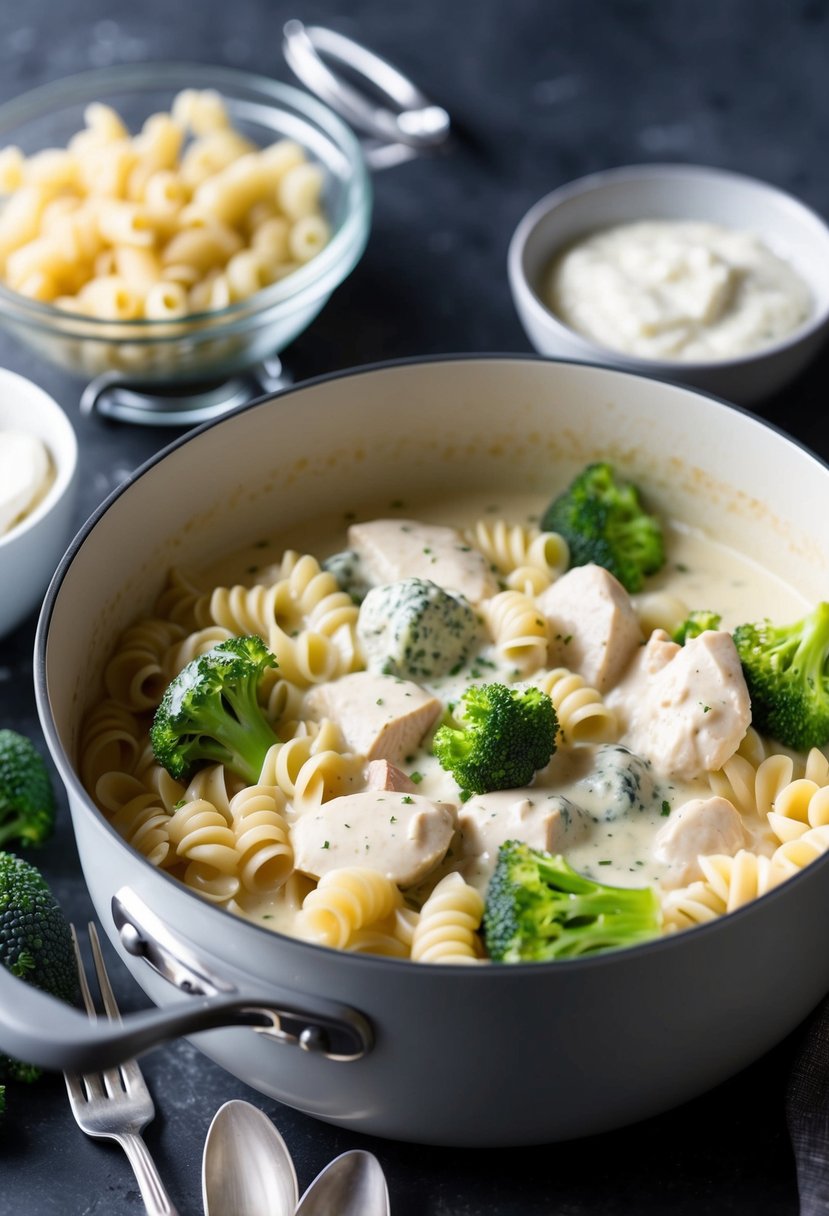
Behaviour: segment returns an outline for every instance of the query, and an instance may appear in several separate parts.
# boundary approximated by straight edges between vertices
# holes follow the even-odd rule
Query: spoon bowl
[[[390,1216],[389,1197],[384,1173],[376,1157],[362,1150],[353,1150],[341,1154],[322,1170],[303,1196],[296,1210],[295,1216],[330,1216],[335,1213],[339,1216]]]
[[[220,1107],[213,1119],[205,1141],[202,1169],[202,1191],[205,1216],[294,1216],[298,1197],[298,1186],[294,1166],[285,1142],[268,1117],[259,1109],[245,1101],[233,1100]]]

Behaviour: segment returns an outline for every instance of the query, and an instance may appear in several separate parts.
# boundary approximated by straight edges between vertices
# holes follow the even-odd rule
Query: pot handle
[[[373,1035],[367,1019],[355,1010],[329,1002],[312,1009],[297,1007],[295,994],[278,989],[264,998],[242,994],[225,980],[218,977],[184,945],[170,935],[163,923],[130,888],[122,888],[113,899],[113,915],[122,945],[130,954],[144,958],[154,969],[188,997],[168,1007],[155,1008],[114,1020],[103,1017],[93,1020],[79,1010],[15,977],[0,963],[0,1049],[7,1054],[43,1068],[79,1072],[109,1068],[175,1038],[222,1027],[247,1027],[270,1038],[335,1061],[352,1061],[364,1057],[373,1047]]]
[[[388,168],[424,153],[435,151],[448,140],[451,128],[450,117],[444,108],[431,102],[413,82],[390,63],[352,39],[324,27],[306,26],[298,19],[291,19],[283,27],[283,55],[289,66],[306,87],[333,109],[364,137],[362,145],[366,162],[372,170]],[[362,87],[354,87],[353,80],[359,81]]]
[[[0,1046],[8,1055],[46,1069],[80,1072],[109,1068],[175,1038],[218,1027],[247,1026],[267,1032],[278,1025],[279,1012],[266,1005],[238,995],[183,1001],[171,1007],[127,1015],[120,1021],[92,1020],[83,1012],[13,976],[4,966],[0,965]]]

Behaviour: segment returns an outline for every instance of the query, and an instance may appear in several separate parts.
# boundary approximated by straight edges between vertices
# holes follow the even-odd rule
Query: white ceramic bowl
[[[746,405],[771,395],[793,379],[815,355],[829,330],[829,228],[819,216],[787,193],[756,179],[712,168],[680,165],[643,165],[613,169],[591,175],[559,188],[536,203],[518,225],[509,247],[508,272],[514,303],[531,344],[542,355],[602,363],[662,379],[676,380]],[[698,362],[652,359],[629,355],[594,342],[565,325],[543,301],[538,288],[554,254],[582,236],[607,226],[647,219],[704,221],[757,234],[771,250],[790,264],[810,288],[814,305],[807,321],[789,336],[754,353],[725,360]]]
[[[73,528],[73,509],[77,484],[77,442],[71,423],[57,402],[35,384],[11,371],[0,369],[0,430],[29,432],[40,438],[48,449],[55,471],[54,479],[47,493],[37,506],[7,533],[0,535],[0,637],[4,636],[24,620],[38,605],[62,554]]]

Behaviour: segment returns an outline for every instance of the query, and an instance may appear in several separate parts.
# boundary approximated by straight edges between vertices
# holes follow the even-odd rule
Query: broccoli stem
[[[811,688],[818,687],[826,672],[827,644],[829,640],[829,603],[821,602],[812,613],[802,621],[802,629],[794,633],[790,631],[781,631],[781,640],[775,643],[772,649],[775,660],[782,661],[784,666],[791,665],[802,672]]]
[[[205,734],[199,739],[199,750],[202,755],[219,763],[228,763],[228,753],[232,758],[231,767],[251,785],[258,781],[266,753],[275,741],[275,735],[262,715],[249,715],[250,692],[241,688],[236,692],[225,690],[222,696],[232,709],[232,714],[222,710],[220,701],[216,707],[205,705],[202,720]],[[215,740],[222,739],[222,745]]]

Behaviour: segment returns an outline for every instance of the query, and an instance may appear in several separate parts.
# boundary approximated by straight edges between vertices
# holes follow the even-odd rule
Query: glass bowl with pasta
[[[0,108],[0,322],[17,338],[69,372],[91,379],[107,372],[128,383],[170,384],[218,379],[278,353],[304,329],[359,260],[369,232],[372,188],[357,139],[326,106],[295,88],[245,72],[196,65],[141,64],[89,72],[41,87]]]

